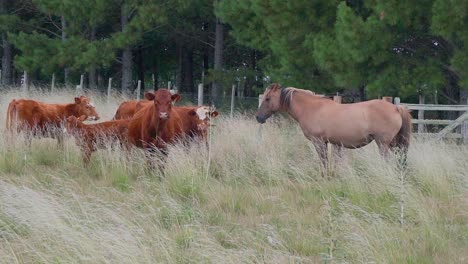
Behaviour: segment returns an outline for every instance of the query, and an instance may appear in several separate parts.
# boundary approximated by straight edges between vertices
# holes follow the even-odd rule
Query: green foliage
[[[332,85],[328,74],[319,70],[313,56],[314,49],[313,40],[319,32],[328,31],[334,19],[335,6],[338,1],[296,1],[292,2],[284,1],[221,1],[217,6],[217,10],[222,19],[233,27],[232,34],[241,42],[251,47],[269,53],[262,65],[272,80],[286,83],[291,86],[295,86],[320,91],[331,89]]]
[[[134,60],[139,76],[157,72],[158,79],[165,81],[186,78],[185,56],[190,55],[192,69],[187,78],[190,86],[201,80],[203,71],[205,84],[215,81],[227,90],[233,83],[244,82],[250,97],[263,89],[265,79],[283,84],[327,93],[365,88],[371,97],[382,95],[413,97],[417,93],[430,94],[437,90],[451,90],[451,96],[457,96],[459,88],[468,88],[468,2],[464,0],[433,0],[411,1],[362,0],[350,1],[298,0],[294,1],[234,0],[213,1],[209,0],[125,0],[121,1],[107,0],[23,0],[9,3],[0,10],[0,33],[7,33],[15,48],[15,65],[18,69],[36,72],[47,75],[67,68],[76,73],[96,69],[110,75],[119,74],[121,49],[128,47],[142,52],[140,63],[134,52]],[[218,16],[226,26],[223,70],[212,71],[215,23]],[[129,22],[122,27],[122,17]],[[67,23],[62,28],[62,17]]]

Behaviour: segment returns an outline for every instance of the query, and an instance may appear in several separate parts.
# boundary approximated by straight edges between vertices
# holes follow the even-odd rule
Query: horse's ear
[[[279,84],[275,83],[273,83],[270,87],[271,90],[274,91],[281,89],[281,86]]]

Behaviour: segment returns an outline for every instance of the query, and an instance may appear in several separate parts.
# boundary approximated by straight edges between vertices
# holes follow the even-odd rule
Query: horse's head
[[[75,113],[72,114],[77,117],[86,116],[88,120],[97,120],[100,118],[97,112],[96,111],[95,107],[86,96],[79,96],[81,97],[76,97],[74,98],[75,104]]]
[[[178,94],[174,94],[172,95],[169,90],[165,89],[159,89],[154,93],[149,92],[145,94],[146,99],[155,101],[154,102],[155,108],[157,116],[161,119],[169,119],[170,117],[171,112],[172,108],[172,103],[180,100],[180,95]]]
[[[281,86],[275,83],[268,86],[263,94],[263,95],[261,104],[255,116],[256,116],[256,120],[260,123],[265,123],[268,118],[275,112],[279,110],[280,110],[281,106],[280,100],[281,90]]]

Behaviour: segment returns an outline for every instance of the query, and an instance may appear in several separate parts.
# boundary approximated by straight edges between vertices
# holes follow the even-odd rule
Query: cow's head
[[[170,117],[171,112],[173,103],[174,101],[174,103],[180,100],[180,95],[178,94],[174,94],[172,95],[169,90],[165,89],[159,89],[153,93],[149,92],[145,94],[146,99],[152,101],[150,100],[154,101],[155,108],[157,116],[161,119],[169,119]]]
[[[76,116],[69,116],[66,120],[65,124],[65,128],[64,132],[68,132],[72,133],[74,131],[78,128],[82,126],[82,122],[88,118],[84,115],[77,118]]]
[[[95,107],[86,96],[81,96],[79,97],[75,97],[75,111],[74,116],[77,117],[86,116],[87,120],[97,120],[100,118],[97,112],[96,111]]]
[[[219,114],[220,113],[213,108],[206,106],[202,106],[195,109],[189,111],[189,115],[192,121],[193,122],[194,122],[196,126],[198,131],[203,133],[204,135],[207,131],[209,126],[210,126],[210,122],[211,118],[216,118]]]

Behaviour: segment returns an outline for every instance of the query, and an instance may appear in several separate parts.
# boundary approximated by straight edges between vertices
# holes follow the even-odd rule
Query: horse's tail
[[[397,108],[401,116],[402,120],[402,124],[400,129],[398,133],[395,138],[396,144],[396,146],[407,151],[408,148],[410,143],[410,140],[412,132],[412,125],[411,120],[412,118],[410,112],[406,107],[402,106],[397,106]]]
[[[407,153],[409,148],[412,131],[412,125],[411,120],[412,118],[410,112],[406,107],[400,105],[396,107],[401,116],[402,120],[402,124],[398,133],[393,140],[392,144],[395,149],[396,147],[401,157],[400,164],[406,169],[406,161]]]
[[[17,103],[15,99],[14,99],[9,103],[7,111],[6,124],[6,129],[10,131],[12,126],[12,121],[13,123],[14,116],[16,113],[16,107]]]

